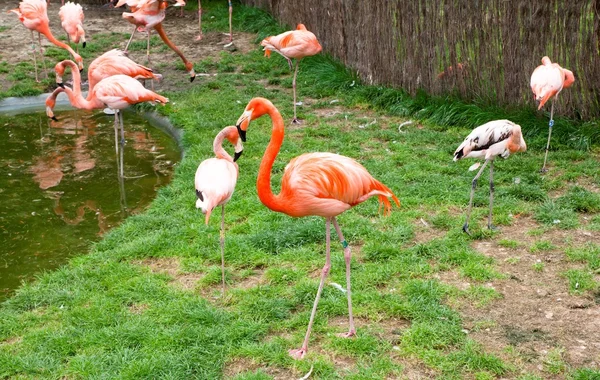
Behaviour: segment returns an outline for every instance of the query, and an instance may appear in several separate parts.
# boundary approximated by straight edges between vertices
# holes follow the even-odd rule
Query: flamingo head
[[[251,121],[256,119],[268,113],[272,109],[275,107],[273,105],[269,100],[264,98],[256,97],[251,100],[246,107],[244,111],[236,123],[236,125],[240,137],[243,142],[246,142],[246,132],[249,125]]]
[[[46,113],[49,118],[55,121],[58,121],[53,112],[53,109],[55,105],[56,101],[56,97],[52,96],[49,96],[46,101],[45,103],[46,107]]]
[[[74,57],[80,72],[82,72],[84,68],[83,64],[83,60],[81,56],[80,55],[76,53]]]
[[[235,163],[243,153],[243,146],[241,137],[236,127],[228,127],[227,130],[226,136],[225,136],[229,141],[235,148],[234,152],[235,152],[233,160]]]

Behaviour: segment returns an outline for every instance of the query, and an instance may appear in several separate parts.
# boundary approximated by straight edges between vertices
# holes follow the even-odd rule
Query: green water
[[[78,111],[56,112],[59,122],[50,121],[43,113],[29,113],[12,116],[0,115],[0,301],[6,298],[24,281],[29,281],[42,271],[54,269],[67,261],[69,257],[85,253],[91,244],[129,215],[141,212],[153,199],[158,189],[170,181],[173,167],[180,159],[180,152],[175,140],[165,132],[150,125],[148,121],[133,113],[124,113],[126,145],[124,151],[124,180],[119,180],[114,141],[113,117],[98,112]]]

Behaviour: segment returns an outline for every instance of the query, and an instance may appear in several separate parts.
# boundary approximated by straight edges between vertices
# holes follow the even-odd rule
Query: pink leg
[[[232,4],[231,0],[229,0],[228,4],[229,6],[229,21],[230,37],[229,42],[232,42],[233,38],[232,29]]]
[[[293,95],[294,117],[292,121],[293,124],[301,124],[300,120],[297,119],[296,114],[296,102],[297,104],[296,97],[296,80],[298,71],[299,63],[299,59],[297,59],[296,62],[296,67],[294,72],[293,83]]]
[[[33,54],[32,54],[34,62],[34,66],[35,78],[36,82],[39,82],[37,66],[36,53],[37,55],[36,50],[33,31],[31,31],[32,45],[33,50]]]
[[[328,217],[326,220],[326,262],[322,270],[319,288],[318,289],[314,303],[304,341],[301,348],[297,349],[289,350],[289,355],[293,358],[298,360],[303,358],[307,351],[309,338],[317,308],[319,302],[325,279],[329,273],[331,265],[330,258],[330,221],[331,221]]]
[[[225,276],[224,255],[224,243],[225,235],[224,228],[225,216],[224,218],[225,210],[225,206],[223,203],[222,208],[222,210],[220,239],[221,254],[222,284],[222,296],[224,299],[225,293]]]
[[[38,38],[40,54],[42,62],[42,65],[44,69],[46,79],[48,79],[49,78],[46,66],[42,48],[41,38],[41,34],[39,32],[38,34]]]
[[[346,267],[347,296],[348,301],[349,323],[349,331],[346,333],[339,334],[340,337],[348,338],[356,335],[356,330],[354,324],[352,309],[351,292],[350,267],[351,261],[351,251],[347,243],[344,238],[340,228],[334,216],[333,223],[341,243],[344,248],[344,255]]]
[[[201,23],[202,15],[201,0],[198,0],[198,12],[199,28],[200,32],[199,35],[194,39],[197,41],[201,40],[203,36],[202,33],[202,28]]]
[[[134,26],[134,30],[131,35],[129,40],[128,41],[124,50],[124,53],[127,54],[128,52],[128,48],[134,36],[137,29],[137,26]]]

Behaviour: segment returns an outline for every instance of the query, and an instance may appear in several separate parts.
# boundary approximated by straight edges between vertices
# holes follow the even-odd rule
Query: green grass
[[[290,128],[273,170],[276,184],[288,160],[306,151],[328,151],[347,155],[362,163],[374,176],[393,188],[403,204],[388,217],[379,216],[375,199],[364,203],[341,215],[338,221],[355,256],[352,265],[352,292],[358,331],[356,339],[342,340],[335,335],[347,329],[347,297],[330,283],[345,284],[344,258],[337,239],[332,239],[332,269],[324,289],[305,362],[293,361],[286,352],[302,343],[324,260],[325,241],[323,217],[295,219],[266,209],[257,198],[255,184],[260,159],[271,133],[267,118],[253,122],[240,164],[240,174],[235,193],[226,210],[226,250],[227,298],[220,299],[219,210],[215,211],[208,227],[194,205],[193,175],[200,160],[210,157],[213,136],[224,126],[233,124],[253,96],[271,98],[288,121],[292,112],[291,75],[285,61],[276,55],[266,60],[258,48],[246,54],[223,53],[195,63],[199,72],[218,71],[219,76],[198,78],[192,87],[166,94],[172,102],[158,110],[184,131],[185,157],[177,167],[172,184],[162,189],[150,207],[111,231],[85,255],[23,287],[0,307],[0,377],[31,378],[110,377],[221,378],[225,372],[237,379],[269,379],[277,372],[291,378],[301,377],[314,365],[313,378],[401,378],[407,363],[416,363],[443,378],[516,378],[520,373],[512,362],[500,359],[466,333],[462,314],[452,306],[454,302],[485,310],[503,297],[490,283],[509,280],[493,258],[474,249],[477,243],[491,243],[510,250],[512,266],[524,265],[516,259],[529,245],[497,232],[491,233],[486,230],[489,190],[483,185],[476,190],[470,237],[461,232],[473,172],[466,171],[473,161],[451,162],[452,152],[476,124],[500,116],[543,126],[526,130],[533,142],[528,152],[497,162],[494,222],[502,227],[515,224],[515,215],[533,216],[530,227],[540,238],[535,251],[555,249],[543,235],[559,228],[584,228],[579,218],[588,217],[590,229],[600,222],[596,200],[575,182],[596,176],[587,155],[559,142],[550,156],[556,177],[539,174],[545,140],[544,120],[531,112],[490,109],[420,94],[412,98],[400,90],[363,85],[353,72],[326,55],[303,59],[298,82],[300,99],[310,100],[311,106],[298,107],[305,128]],[[586,265],[586,270],[564,269],[573,293],[596,290],[591,273],[597,269],[597,245],[572,246],[565,252],[569,260]],[[262,35],[285,30],[264,13],[235,4],[234,27]],[[203,2],[206,32],[226,30],[225,2]],[[85,51],[89,59],[125,37],[120,33],[96,35]],[[140,264],[140,260],[171,260],[176,266],[170,273],[157,273]],[[544,371],[565,374],[564,360],[558,351],[544,359]],[[471,285],[464,291],[437,278],[450,272]],[[582,125],[558,118],[556,130],[573,131]],[[342,109],[337,117],[318,117],[316,111],[335,107]],[[406,116],[419,119],[399,133],[397,128]],[[495,328],[497,321],[481,321],[474,329]],[[183,277],[195,280],[190,290],[179,287]],[[48,57],[61,60],[64,52],[48,49]],[[573,369],[572,376],[586,376],[587,369]],[[551,189],[565,195],[554,199],[547,196]],[[241,361],[242,373],[227,372]],[[265,90],[263,79],[279,87]],[[24,83],[21,92],[36,89],[29,83]],[[431,226],[424,234],[421,219]]]

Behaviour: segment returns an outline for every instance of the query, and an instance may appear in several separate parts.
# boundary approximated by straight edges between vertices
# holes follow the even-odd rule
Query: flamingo
[[[264,48],[265,56],[270,57],[271,51],[278,53],[284,57],[288,62],[291,71],[292,65],[291,59],[296,57],[296,65],[293,80],[293,89],[294,117],[291,123],[300,123],[296,116],[296,79],[298,71],[299,61],[305,57],[315,55],[321,52],[322,48],[314,34],[306,29],[305,25],[299,23],[295,31],[289,31],[278,35],[265,38],[261,43]]]
[[[554,105],[557,97],[563,88],[571,87],[575,80],[573,73],[569,70],[562,67],[556,63],[552,63],[548,56],[542,58],[542,65],[538,66],[533,72],[531,77],[530,84],[535,100],[539,102],[538,109],[539,111],[549,99],[552,99],[551,111],[549,123],[549,133],[543,166],[541,172],[547,172],[546,164],[552,130],[554,123],[553,117]]]
[[[26,28],[31,31],[32,43],[35,44],[33,33],[34,31],[38,32],[39,51],[47,78],[47,73],[41,45],[41,34],[44,34],[49,41],[55,45],[67,50],[71,54],[78,65],[79,70],[83,70],[83,62],[82,57],[78,54],[68,45],[56,39],[51,33],[49,25],[49,20],[47,14],[47,5],[45,0],[22,0],[19,4],[19,8],[8,11],[15,13]],[[35,48],[33,56],[34,60],[35,74],[36,81],[39,81],[37,73],[37,64],[35,56]]]
[[[88,67],[88,94],[87,101],[92,99],[94,86],[101,80],[113,75],[123,74],[138,79],[153,79],[162,80],[162,75],[156,74],[149,68],[138,64],[124,55],[122,51],[117,49],[113,49],[96,58]],[[57,85],[61,87],[56,89],[49,97],[45,104],[51,104],[50,110],[54,108],[55,100],[59,93],[64,91],[63,77],[66,67],[71,67],[72,71],[77,69],[73,61],[66,60],[58,63],[55,67]],[[76,86],[74,82],[73,93],[81,93],[80,83]],[[56,122],[56,117],[51,116]]]
[[[148,32],[147,55],[148,62],[150,62],[149,54],[150,44],[150,32],[152,28],[156,30],[163,42],[170,48],[180,57],[184,64],[186,69],[190,76],[190,83],[194,80],[196,75],[192,63],[188,61],[181,51],[169,40],[162,25],[166,12],[167,2],[160,0],[119,0],[115,7],[119,7],[126,3],[131,8],[132,12],[124,12],[122,17],[135,25],[134,30],[125,48],[126,52],[136,31],[143,31]]]
[[[115,146],[117,155],[121,151],[121,160],[122,162],[122,148],[119,152],[118,145],[118,127],[121,131],[121,145],[124,145],[124,129],[121,110],[131,105],[147,101],[163,104],[167,103],[168,99],[162,96],[144,88],[143,85],[133,78],[122,74],[110,76],[98,82],[90,92],[87,99],[81,95],[81,80],[79,70],[73,70],[73,89],[66,87],[54,91],[65,91],[72,105],[77,108],[90,110],[93,109],[101,109],[107,107],[114,111],[115,117],[114,129],[115,131]],[[48,117],[56,120],[52,110],[55,104],[56,95],[53,93],[46,99],[46,112]],[[120,176],[123,177],[123,166],[121,162],[120,169]]]
[[[281,114],[270,101],[264,98],[254,98],[248,104],[236,124],[242,141],[246,140],[246,131],[251,121],[267,114],[272,118],[272,137],[267,147],[260,166],[257,181],[258,196],[262,203],[273,211],[281,212],[293,217],[298,217],[318,215],[326,219],[326,263],[322,270],[320,282],[304,341],[300,349],[290,350],[289,354],[295,359],[303,359],[308,349],[308,341],[325,279],[330,271],[330,224],[333,224],[343,248],[346,267],[346,275],[349,321],[349,332],[340,335],[344,337],[353,337],[356,333],[352,311],[350,275],[351,252],[336,219],[338,215],[373,196],[378,196],[380,205],[384,205],[386,215],[391,212],[390,196],[399,207],[399,200],[388,187],[373,178],[365,168],[353,159],[332,153],[307,153],[294,158],[286,167],[282,177],[280,194],[274,195],[271,188],[271,170],[284,138],[284,124]]]
[[[476,128],[468,135],[460,146],[456,150],[454,154],[454,161],[464,158],[477,158],[486,160],[483,165],[475,177],[473,178],[469,204],[463,229],[465,233],[470,234],[468,229],[474,194],[478,180],[488,162],[490,163],[490,194],[488,224],[488,229],[493,229],[492,220],[493,197],[494,193],[493,175],[494,159],[499,156],[506,159],[509,155],[513,153],[526,151],[527,147],[522,135],[520,126],[508,120],[495,120],[484,124]],[[477,169],[481,163],[476,163],[469,168],[470,171]]]
[[[243,150],[243,146],[236,127],[234,126],[229,126],[221,130],[214,139],[213,148],[216,157],[207,159],[201,162],[197,169],[195,176],[195,186],[197,198],[196,203],[196,208],[201,210],[205,215],[205,224],[208,225],[209,220],[212,210],[217,206],[221,205],[221,225],[220,238],[221,258],[222,280],[222,293],[224,297],[225,291],[224,256],[224,240],[225,236],[224,227],[224,221],[225,205],[231,198],[235,188],[239,171],[238,166],[235,162],[241,155]],[[222,145],[225,138],[229,140],[235,147],[235,154],[233,158],[226,152]]]
[[[83,49],[86,47],[85,34],[83,27],[84,14],[81,5],[69,1],[61,7],[59,13],[61,24],[66,33],[69,40],[78,45],[81,39]]]

